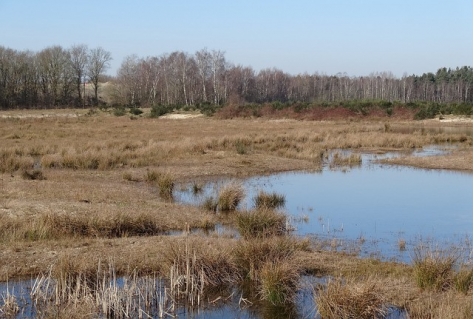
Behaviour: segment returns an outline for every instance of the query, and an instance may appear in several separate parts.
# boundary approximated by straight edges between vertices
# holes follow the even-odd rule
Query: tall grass
[[[288,260],[276,263],[272,262],[265,263],[262,267],[259,274],[259,294],[263,300],[265,300],[275,305],[282,305],[289,304],[295,301],[296,293],[299,287],[299,280],[300,276],[298,267],[292,262]]]
[[[170,173],[160,172],[152,170],[148,170],[145,176],[145,180],[150,183],[155,184],[158,188],[159,194],[161,198],[168,199],[173,199],[174,182],[174,178]]]
[[[156,235],[162,232],[166,229],[158,224],[158,220],[150,213],[138,213],[134,214],[126,213],[119,213],[111,215],[98,215],[94,216],[82,215],[69,215],[54,213],[44,213],[28,219],[21,218],[5,217],[0,220],[0,241],[32,240],[57,239],[68,237],[97,237],[108,238],[132,236]]]
[[[424,289],[438,291],[445,290],[449,288],[452,282],[454,272],[453,272],[457,259],[455,252],[451,251],[430,249],[429,247],[419,246],[414,249],[413,266],[415,279],[419,288]]]

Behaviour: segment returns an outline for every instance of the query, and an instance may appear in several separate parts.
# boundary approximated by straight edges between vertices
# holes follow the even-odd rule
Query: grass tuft
[[[260,209],[260,210],[241,212],[236,217],[237,228],[239,232],[244,239],[257,238],[265,238],[271,236],[278,236],[286,233],[286,217],[284,214],[268,209]]]
[[[217,207],[219,211],[223,212],[236,211],[237,207],[241,201],[244,197],[244,190],[241,184],[235,183],[229,183],[222,188],[219,192],[217,202]]]
[[[286,201],[284,195],[281,195],[274,192],[273,193],[269,193],[262,191],[260,191],[253,199],[254,204],[257,209],[274,209],[279,208],[284,206]]]
[[[263,265],[259,275],[259,294],[262,299],[268,301],[274,305],[281,305],[290,304],[294,301],[298,287],[299,277],[299,271],[295,264],[286,259],[285,261],[276,263],[268,262]]]
[[[423,246],[415,247],[413,262],[415,280],[419,288],[428,290],[439,291],[446,290],[450,286],[453,276],[453,268],[457,259],[453,252],[443,251],[435,251]]]
[[[145,180],[150,183],[157,185],[159,192],[160,197],[167,199],[172,199],[173,197],[174,183],[174,179],[170,173],[159,172],[152,170],[148,170],[145,176]]]
[[[315,298],[319,313],[322,318],[328,319],[351,318],[366,319],[381,318],[385,315],[387,310],[383,292],[376,280],[370,279],[363,282],[345,281],[341,279],[335,279],[328,282],[326,286],[319,287]]]

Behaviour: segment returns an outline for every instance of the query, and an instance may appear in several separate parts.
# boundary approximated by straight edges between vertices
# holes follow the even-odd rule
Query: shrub
[[[131,107],[129,111],[132,115],[136,115],[137,116],[142,114],[144,112],[139,108],[135,107]]]
[[[173,111],[173,107],[172,106],[158,105],[154,105],[151,109],[150,117],[158,117],[164,115]]]
[[[274,192],[272,193],[267,193],[263,191],[260,191],[253,199],[254,206],[258,209],[273,209],[283,207],[285,204],[285,196],[283,195],[278,194]]]
[[[125,107],[121,106],[119,106],[114,108],[113,113],[116,116],[124,116],[126,113]]]

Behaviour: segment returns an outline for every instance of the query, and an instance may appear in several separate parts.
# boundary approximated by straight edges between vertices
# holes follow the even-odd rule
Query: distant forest
[[[59,46],[48,47],[38,52],[14,50],[0,46],[0,105],[1,109],[22,108],[87,107],[98,105],[120,107],[160,107],[165,111],[173,108],[194,107],[200,109],[215,110],[225,105],[239,105],[270,104],[278,108],[293,104],[318,106],[353,105],[360,103],[379,105],[429,105],[434,111],[429,114],[442,110],[472,115],[473,89],[473,69],[470,65],[452,69],[443,67],[432,73],[425,73],[421,75],[408,75],[398,78],[389,72],[376,72],[366,76],[349,76],[344,73],[328,75],[318,73],[291,75],[276,68],[265,69],[258,72],[247,66],[236,65],[227,61],[223,51],[203,49],[192,54],[178,51],[167,54],[142,58],[132,55],[125,58],[115,76],[105,76],[112,58],[111,53],[101,48],[90,49],[85,45],[77,45],[66,49]],[[100,93],[104,82],[108,82],[107,92]],[[92,90],[92,94],[87,92],[85,82]],[[100,95],[107,95],[106,99]]]

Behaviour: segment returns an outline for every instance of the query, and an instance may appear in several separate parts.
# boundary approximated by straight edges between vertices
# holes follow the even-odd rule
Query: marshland
[[[212,317],[212,310],[245,314],[245,318],[292,318],[297,317],[334,318],[380,318],[396,309],[399,318],[471,318],[472,312],[472,119],[446,122],[439,119],[419,120],[386,117],[337,119],[320,121],[269,117],[204,116],[190,112],[180,118],[148,116],[150,109],[139,115],[116,116],[106,110],[9,110],[1,113],[0,124],[0,281],[4,283],[0,300],[0,317],[84,318],[91,317]],[[420,213],[426,221],[438,218],[437,206],[449,207],[450,202],[456,209],[431,224],[428,238],[416,238],[420,217],[403,211],[409,204],[421,202]],[[406,222],[397,228],[389,244],[405,256],[399,259],[384,255],[383,228],[399,220],[402,215]],[[353,225],[364,220],[363,207],[373,207],[380,199],[384,200],[369,221],[380,217],[379,232],[371,233]],[[298,176],[321,177],[308,183],[296,178],[288,189],[267,186],[279,183],[272,179]],[[341,213],[341,203],[360,205],[351,212]],[[458,224],[449,224],[453,213],[460,213],[464,219]],[[372,181],[367,173],[381,170],[387,174]],[[374,242],[375,251],[364,255],[364,247]],[[376,194],[378,188],[392,194],[383,198]],[[437,177],[417,184],[423,174]],[[298,202],[309,197],[314,197],[314,203]],[[180,200],[184,195],[198,199],[193,201]],[[404,182],[405,172],[414,179]],[[27,287],[15,286],[18,281],[26,283]],[[365,181],[373,188],[363,189]],[[398,193],[408,196],[398,200]],[[289,185],[288,178],[280,184]]]

